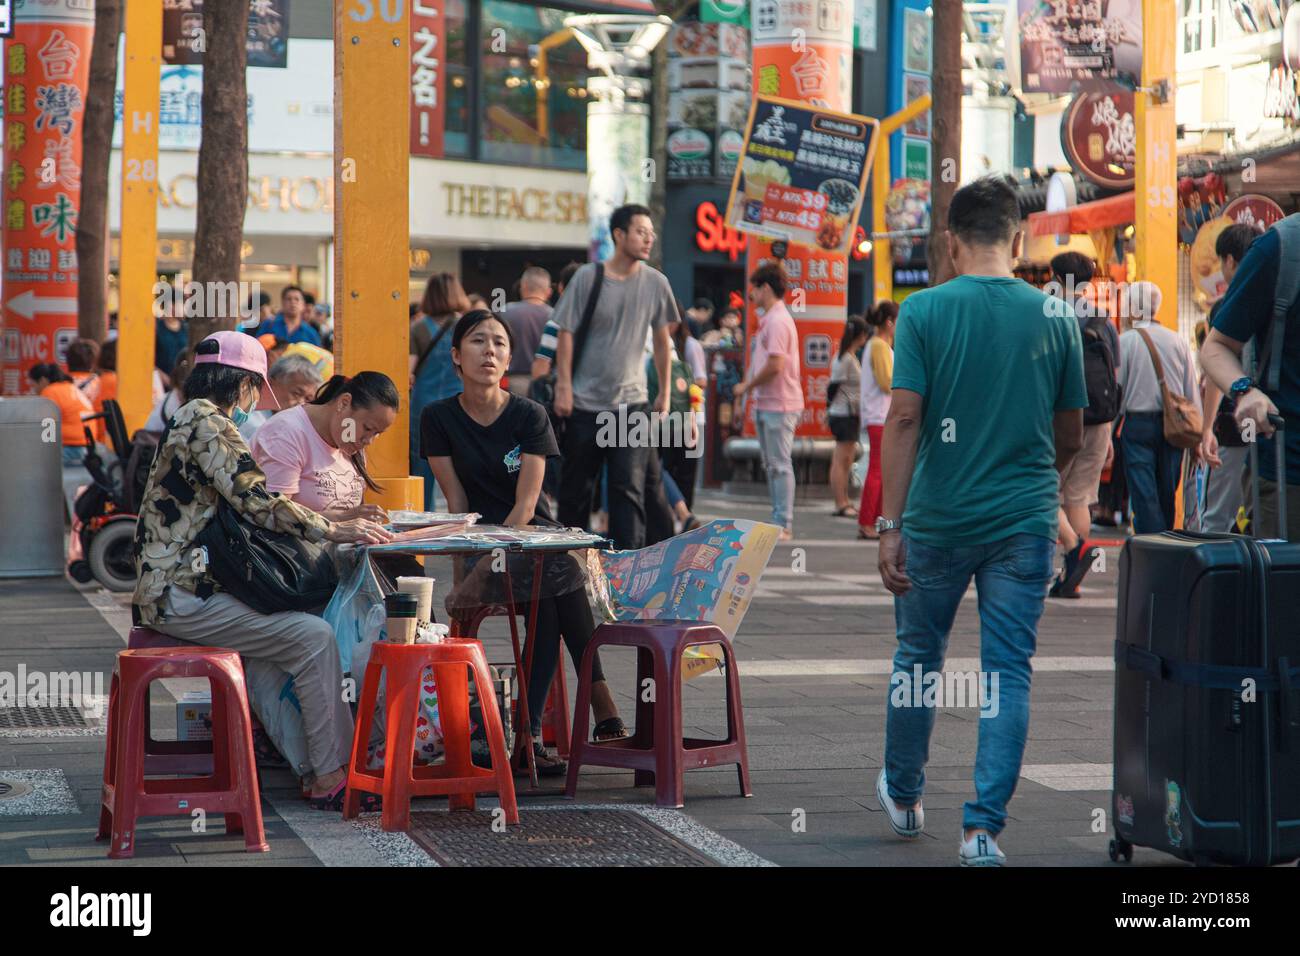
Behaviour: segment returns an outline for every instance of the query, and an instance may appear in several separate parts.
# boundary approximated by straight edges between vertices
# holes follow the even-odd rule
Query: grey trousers
[[[1210,469],[1207,484],[1205,513],[1201,530],[1212,532],[1227,532],[1234,529],[1238,510],[1244,502],[1243,475],[1248,463],[1248,447],[1220,447],[1219,454],[1222,462],[1220,466]]]
[[[259,613],[227,593],[219,592],[205,600],[174,586],[168,591],[167,618],[154,629],[183,641],[235,650],[244,658],[245,670],[251,673],[259,668],[277,668],[294,677],[294,691],[300,703],[310,768],[296,768],[300,774],[309,769],[318,777],[344,767],[350,758],[354,731],[352,712],[344,699],[340,660],[332,627],[321,618],[304,612]]]
[[[1278,486],[1276,482],[1261,478],[1260,489],[1259,513],[1255,522],[1256,528],[1254,536],[1258,538],[1270,538],[1281,537],[1278,514]],[[1300,485],[1288,483],[1286,487],[1287,500],[1286,505],[1287,516],[1286,539],[1293,542],[1300,539]]]

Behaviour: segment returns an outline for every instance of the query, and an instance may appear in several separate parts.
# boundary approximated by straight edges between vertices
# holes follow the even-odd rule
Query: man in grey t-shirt
[[[636,426],[637,417],[668,410],[669,391],[661,390],[653,410],[648,408],[644,352],[647,333],[653,330],[654,360],[660,381],[668,381],[671,348],[668,325],[679,318],[671,287],[663,274],[645,264],[656,239],[648,208],[628,204],[614,211],[609,224],[615,252],[605,264],[603,280],[580,354],[575,363],[575,336],[593,291],[596,268],[590,264],[578,270],[552,314],[559,330],[556,358],[555,413],[566,420],[561,448],[563,455],[559,520],[567,526],[585,527],[589,520],[593,489],[602,466],[608,466],[609,534],[619,551],[644,547],[647,495],[659,496],[657,457],[655,467],[647,467],[649,428]],[[628,423],[626,433],[619,423]],[[615,428],[602,427],[612,421]]]

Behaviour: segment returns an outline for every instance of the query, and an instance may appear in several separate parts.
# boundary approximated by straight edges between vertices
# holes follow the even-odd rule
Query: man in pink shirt
[[[793,320],[783,300],[786,290],[785,278],[779,264],[767,263],[756,269],[749,278],[748,298],[757,308],[759,324],[748,378],[735,386],[734,395],[738,402],[746,393],[753,392],[755,407],[755,421],[773,506],[773,522],[782,528],[781,540],[793,539],[794,474],[792,452],[794,433],[804,410],[797,331]]]

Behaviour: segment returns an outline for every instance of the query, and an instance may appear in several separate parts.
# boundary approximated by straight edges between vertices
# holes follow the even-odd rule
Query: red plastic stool
[[[152,739],[150,708],[146,706],[144,717],[144,772],[149,775],[183,775],[206,776],[213,772],[213,742],[205,740],[161,741]],[[193,648],[197,646],[145,627],[133,626],[129,632],[128,650],[137,650],[157,648]]]
[[[741,795],[751,797],[739,679],[733,647],[724,633],[716,626],[688,621],[635,621],[601,624],[587,646],[580,669],[575,721],[566,789],[567,797],[575,797],[580,767],[584,764],[634,769],[636,786],[656,784],[656,804],[662,807],[683,807],[683,771],[720,764],[737,763]],[[606,645],[636,647],[638,655],[636,734],[631,737],[599,744],[587,741],[590,716],[591,668],[596,648]],[[716,644],[723,648],[727,686],[727,740],[721,741],[683,737],[681,701],[681,659],[687,647]],[[653,679],[653,701],[645,700],[644,690]]]
[[[105,761],[100,820],[96,838],[112,837],[108,857],[117,859],[133,857],[136,819],[147,816],[190,815],[193,808],[224,814],[227,834],[244,833],[248,852],[267,852],[270,846],[265,841],[251,736],[248,700],[239,655],[233,651],[209,647],[191,646],[122,651],[118,654],[110,689]],[[209,776],[145,780],[145,745],[150,682],[161,678],[207,678],[212,685],[213,771]]]
[[[482,645],[476,640],[450,639],[440,643],[407,645],[383,642],[374,644],[366,669],[345,796],[344,819],[354,818],[360,810],[360,790],[383,795],[382,828],[387,831],[409,829],[411,800],[415,796],[449,795],[451,809],[474,810],[476,793],[496,793],[505,811],[508,824],[519,824],[512,773],[505,751],[504,734]],[[411,759],[423,670],[433,667],[446,754],[445,763],[429,766],[414,766]],[[470,749],[468,670],[473,670],[492,761],[491,771],[472,764]],[[367,746],[371,732],[381,676],[386,680],[386,767],[375,771],[367,770]]]
[[[544,746],[553,746],[560,757],[568,757],[571,728],[568,707],[567,684],[565,676],[563,657],[557,660],[556,674],[550,688],[542,717],[542,742]],[[453,619],[454,637],[477,639],[478,630],[483,620],[491,616],[507,616],[510,610],[504,605],[489,605],[478,609],[470,618]],[[515,675],[521,694],[526,692],[526,675]]]

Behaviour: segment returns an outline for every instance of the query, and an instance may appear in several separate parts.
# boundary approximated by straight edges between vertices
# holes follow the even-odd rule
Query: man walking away
[[[1099,501],[1100,477],[1111,451],[1111,429],[1119,409],[1118,371],[1120,350],[1118,333],[1110,319],[1095,306],[1096,298],[1085,294],[1094,275],[1093,261],[1081,253],[1072,251],[1059,254],[1051,260],[1052,277],[1060,287],[1062,297],[1072,303],[1082,333],[1084,369],[1089,406],[1085,409],[1083,446],[1060,476],[1061,534],[1065,552],[1063,566],[1049,592],[1052,598],[1080,598],[1079,586],[1099,550],[1086,541],[1091,529],[1091,506]]]
[[[739,400],[748,392],[753,392],[755,404],[755,421],[773,509],[773,522],[782,528],[780,541],[792,540],[795,480],[792,458],[793,436],[804,409],[797,330],[783,299],[786,291],[785,277],[778,263],[768,263],[758,267],[749,278],[748,298],[757,308],[759,326],[748,378],[735,386],[733,394],[737,402],[737,418],[740,414]]]
[[[908,839],[919,835],[924,825],[922,798],[935,706],[910,706],[921,697],[909,687],[917,673],[940,675],[954,617],[973,576],[977,586],[981,624],[980,718],[974,777],[975,799],[965,804],[958,860],[965,866],[1000,866],[1006,857],[997,844],[1019,776],[1028,729],[1031,656],[1050,578],[1057,528],[1059,475],[1082,445],[1085,390],[1080,333],[1069,306],[1012,277],[1012,265],[1020,250],[1019,213],[1015,192],[1002,180],[984,177],[956,191],[948,215],[948,248],[958,276],[945,284],[913,294],[903,303],[896,330],[892,400],[883,435],[883,507],[880,519],[879,571],[895,600],[897,639],[886,728],[885,765],[877,779],[877,796],[895,833]]]
[[[640,549],[645,542],[646,455],[651,454],[644,352],[648,331],[653,330],[654,363],[660,381],[668,381],[670,358],[669,324],[679,317],[671,288],[665,276],[645,263],[656,239],[648,208],[633,203],[614,210],[609,223],[615,252],[605,264],[586,264],[576,272],[555,309],[554,319],[559,329],[556,356],[555,413],[565,419],[559,521],[570,527],[588,526],[594,485],[602,465],[607,465],[609,508],[609,534],[618,550]],[[661,389],[653,412],[667,412],[669,392]],[[659,469],[650,470],[651,481],[658,481]]]
[[[508,371],[508,386],[511,392],[521,397],[528,397],[529,391],[531,366],[545,327],[553,312],[549,303],[552,287],[551,274],[544,268],[533,266],[524,270],[520,280],[521,300],[509,303],[500,316],[513,334],[515,345]]]
[[[1212,532],[1225,532],[1234,530],[1238,513],[1244,501],[1244,481],[1249,456],[1247,443],[1243,439],[1233,417],[1233,402],[1214,382],[1204,365],[1205,351],[1200,351],[1203,379],[1203,438],[1197,455],[1211,467],[1207,479],[1205,513],[1201,530]],[[1223,230],[1216,239],[1216,250],[1225,282],[1231,287],[1240,264],[1259,233],[1249,225],[1238,223]],[[1211,309],[1209,323],[1213,328],[1227,293]]]
[[[1120,436],[1135,534],[1162,532],[1174,527],[1176,493],[1182,470],[1183,449],[1168,442],[1164,430],[1164,400],[1157,374],[1157,359],[1169,393],[1199,403],[1189,345],[1178,333],[1156,322],[1163,297],[1158,287],[1149,281],[1132,282],[1124,291],[1124,314],[1130,326],[1120,337],[1121,353],[1120,377],[1122,422]]]
[[[1280,414],[1285,420],[1286,529],[1289,540],[1300,540],[1300,295],[1300,216],[1293,215],[1275,224],[1252,243],[1222,301],[1205,345],[1202,363],[1208,377],[1225,393],[1235,400],[1235,418],[1239,427],[1252,420],[1258,445],[1260,513],[1252,516],[1252,532],[1257,536],[1277,537],[1279,526],[1279,489],[1276,483],[1274,426],[1267,416]],[[1244,371],[1240,356],[1247,342],[1253,342],[1256,369],[1253,378]],[[1275,322],[1275,302],[1283,311]]]

